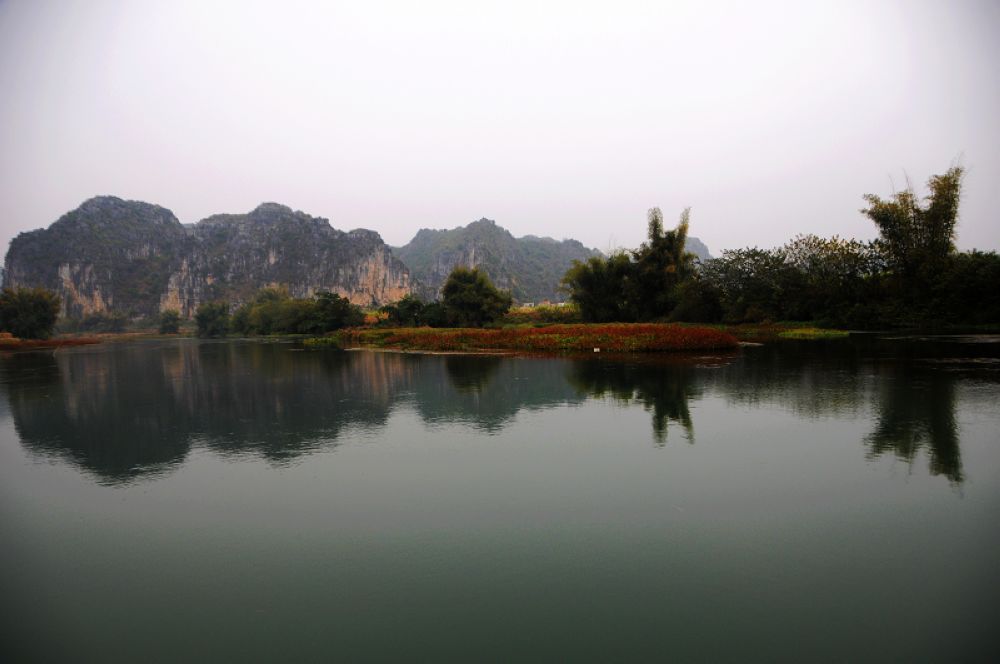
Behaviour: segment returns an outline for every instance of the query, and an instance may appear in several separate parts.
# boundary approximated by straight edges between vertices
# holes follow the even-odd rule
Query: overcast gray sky
[[[872,238],[874,227],[858,213],[865,192],[887,195],[908,176],[918,185],[959,159],[967,168],[958,246],[1000,249],[1000,2],[861,1],[811,2],[463,2],[353,3],[0,0],[0,243],[21,231],[44,227],[92,195],[110,194],[162,204],[187,223],[218,212],[244,212],[269,199],[329,219],[337,229],[374,228],[392,245],[404,244],[421,227],[451,228],[485,216],[519,234],[573,237],[601,249],[637,246],[644,237],[646,208],[660,205],[668,220],[692,205],[692,231],[713,249],[779,245],[799,232]]]

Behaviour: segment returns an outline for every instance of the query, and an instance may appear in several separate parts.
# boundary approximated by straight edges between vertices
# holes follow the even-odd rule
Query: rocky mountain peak
[[[515,300],[522,302],[537,302],[545,300],[560,300],[565,296],[559,290],[559,281],[575,260],[584,260],[597,253],[576,241],[562,242],[530,236],[517,238],[493,220],[482,218],[465,226],[449,230],[421,229],[410,243],[394,251],[409,268],[414,278],[420,285],[420,294],[427,298],[434,298],[455,266],[473,267],[483,269],[497,287],[510,291]]]
[[[79,317],[95,313],[147,316],[172,308],[189,317],[201,302],[220,300],[240,304],[264,286],[281,284],[294,296],[307,297],[320,290],[334,291],[358,304],[371,305],[396,301],[410,292],[409,274],[404,265],[392,255],[376,232],[360,230],[348,234],[333,229],[327,220],[275,203],[263,203],[247,214],[219,214],[185,227],[164,207],[102,195],[88,200],[47,228],[21,234],[11,242],[5,264],[7,286],[41,286],[56,291],[62,299],[64,316]]]

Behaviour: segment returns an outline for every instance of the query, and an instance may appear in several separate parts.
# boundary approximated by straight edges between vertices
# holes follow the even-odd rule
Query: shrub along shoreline
[[[85,345],[97,344],[101,343],[101,339],[94,337],[60,337],[44,339],[20,339],[8,334],[0,333],[0,351],[31,350],[46,350]]]

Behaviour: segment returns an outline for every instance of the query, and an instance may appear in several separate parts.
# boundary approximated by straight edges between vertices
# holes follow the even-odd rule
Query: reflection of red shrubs
[[[468,329],[403,328],[390,330],[353,330],[347,335],[352,342],[395,348],[435,351],[501,350],[516,350],[538,352],[592,352],[595,348],[605,352],[640,352],[702,350],[732,348],[738,345],[737,339],[728,333],[710,328],[660,324],[601,324],[597,325],[575,324],[571,325],[554,325],[540,328]]]

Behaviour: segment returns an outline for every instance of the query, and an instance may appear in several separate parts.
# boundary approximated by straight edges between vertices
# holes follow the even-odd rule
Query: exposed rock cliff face
[[[422,295],[432,298],[436,296],[453,268],[459,266],[482,268],[498,288],[510,291],[515,300],[522,302],[556,301],[565,299],[565,295],[559,291],[560,281],[575,260],[584,260],[599,253],[575,240],[560,241],[532,236],[517,238],[491,220],[481,219],[466,226],[450,230],[421,229],[411,242],[395,251],[421,286]]]
[[[9,286],[42,286],[56,291],[63,299],[63,315],[77,317],[93,313],[122,313],[133,316],[150,315],[173,308],[190,317],[200,303],[218,299],[241,304],[263,286],[284,285],[293,296],[306,297],[324,289],[337,293],[357,304],[370,305],[396,301],[410,292],[409,273],[375,232],[364,230],[345,232],[331,228],[328,221],[267,202],[246,215],[214,215],[192,226],[183,226],[169,210],[155,205],[109,197],[92,198],[45,229],[19,234],[11,243],[5,262],[5,283]]]

